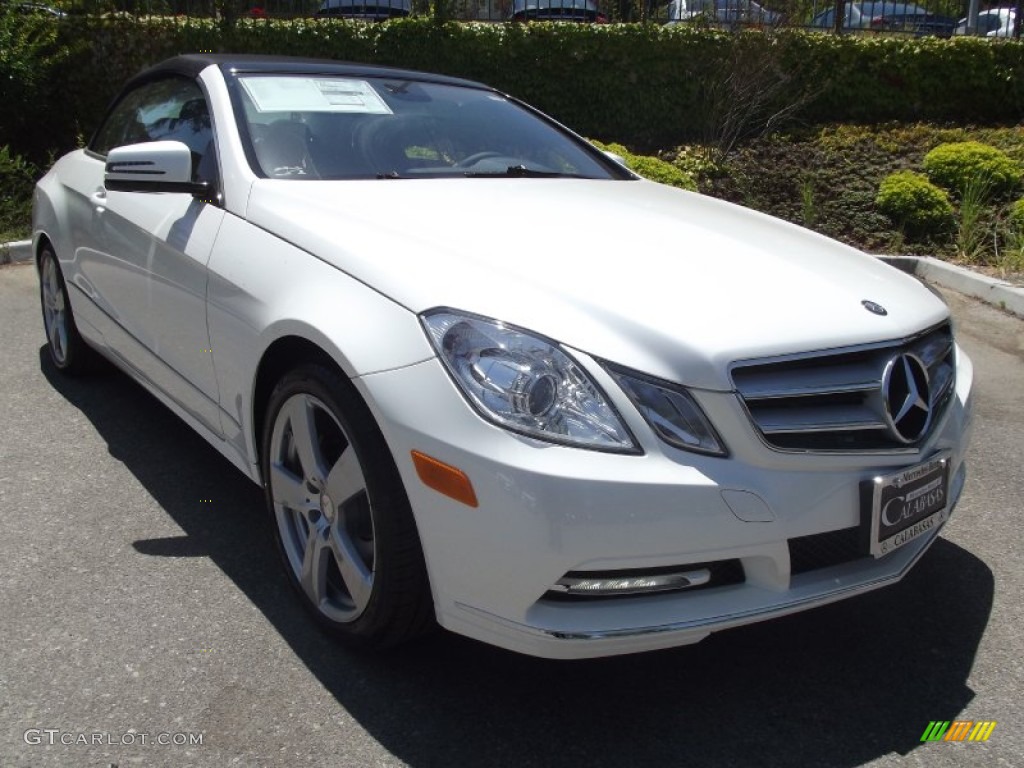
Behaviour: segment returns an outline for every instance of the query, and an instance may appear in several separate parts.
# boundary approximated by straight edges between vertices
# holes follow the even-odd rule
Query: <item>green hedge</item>
[[[708,138],[744,96],[744,83],[772,97],[749,114],[751,133],[790,102],[800,101],[795,117],[807,122],[912,120],[925,119],[976,123],[1019,120],[1024,114],[1024,43],[965,38],[952,39],[845,36],[797,31],[729,33],[683,26],[617,25],[438,23],[428,19],[410,19],[379,24],[318,20],[246,20],[227,28],[215,20],[160,17],[145,19],[47,19],[4,13],[0,19],[0,50],[0,70],[0,82],[18,82],[16,116],[6,105],[0,114],[0,143],[40,161],[50,149],[64,150],[90,133],[107,103],[128,76],[170,55],[208,50],[326,57],[412,67],[481,80],[534,104],[582,134],[642,147],[667,146]],[[767,89],[772,77],[785,77],[783,89]]]
[[[10,152],[8,147],[0,145],[0,243],[10,240],[21,239],[28,235],[31,215],[32,190],[39,171],[33,165],[17,155]]]

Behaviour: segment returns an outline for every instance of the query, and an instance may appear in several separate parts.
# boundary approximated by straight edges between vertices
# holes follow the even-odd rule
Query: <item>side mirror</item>
[[[206,182],[192,182],[192,156],[189,147],[181,141],[155,141],[123,146],[112,149],[107,156],[104,179],[104,186],[111,191],[142,192],[171,192],[195,194],[208,194],[210,185]]]

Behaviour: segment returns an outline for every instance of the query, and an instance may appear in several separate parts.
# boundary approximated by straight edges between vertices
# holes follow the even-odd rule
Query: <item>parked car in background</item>
[[[51,16],[57,18],[67,18],[67,13],[62,10],[51,7],[40,3],[28,2],[21,2],[13,5],[12,7],[16,12],[27,15],[34,15]]]
[[[702,21],[717,25],[740,26],[749,25],[756,26],[773,25],[782,22],[782,15],[765,8],[752,0],[672,0],[668,6],[668,24],[684,22]]]
[[[411,0],[324,0],[315,15],[318,18],[334,18],[357,19],[373,21],[381,21],[393,18],[401,18],[409,16],[411,12]]]
[[[607,18],[599,9],[596,3],[592,0],[514,0],[512,12],[510,20],[519,22],[532,21],[562,21],[584,23],[607,23]]]
[[[903,32],[918,35],[931,35],[950,38],[956,25],[954,18],[931,13],[926,9],[910,3],[878,2],[852,2],[845,5],[843,29],[855,30],[859,29],[883,32]],[[835,27],[835,7],[817,14],[809,26],[820,28],[831,29]]]
[[[957,344],[948,306],[918,280],[846,245],[758,212],[639,178],[571,131],[520,101],[480,84],[422,72],[286,57],[197,54],[167,60],[130,80],[86,146],[62,157],[36,186],[32,234],[49,367],[69,375],[86,373],[90,357],[100,353],[135,379],[264,491],[265,514],[293,592],[320,625],[358,645],[387,647],[435,625],[512,650],[559,659],[604,656],[694,643],[714,632],[849,598],[902,580],[936,540],[964,488],[972,406],[973,365]],[[903,594],[903,600],[933,600],[936,578],[959,579],[956,561],[941,557]],[[864,641],[886,644],[886,626]]]
[[[1008,38],[1013,36],[1016,16],[1016,8],[996,8],[983,11],[978,14],[977,29],[973,34],[978,36]],[[954,30],[955,35],[968,35],[968,20],[965,16],[958,22]]]

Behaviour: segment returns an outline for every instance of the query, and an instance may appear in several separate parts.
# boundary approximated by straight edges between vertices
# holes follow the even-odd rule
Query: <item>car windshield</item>
[[[325,0],[321,5],[315,16],[319,17],[369,15],[385,17],[390,16],[407,16],[411,11],[411,0]]]
[[[236,77],[235,108],[250,162],[257,173],[268,178],[307,179],[390,179],[436,177],[576,177],[605,179],[618,178],[613,165],[561,130],[499,94],[485,89],[396,78],[304,74],[240,75]]]
[[[513,7],[513,13],[535,10],[572,10],[597,11],[597,5],[591,0],[514,0]]]
[[[921,15],[928,14],[926,10],[918,6],[912,4],[881,2],[863,3],[860,9],[862,14],[873,17],[886,16]]]
[[[844,16],[846,26],[858,24],[866,24],[872,19],[910,16],[927,15],[927,11],[921,7],[911,4],[892,2],[868,2],[866,3],[847,3]],[[834,8],[817,15],[812,22],[812,26],[825,27],[830,27],[834,24],[835,12]]]

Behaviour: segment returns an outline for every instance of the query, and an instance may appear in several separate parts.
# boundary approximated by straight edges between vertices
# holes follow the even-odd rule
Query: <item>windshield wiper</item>
[[[475,178],[498,178],[511,177],[534,178],[586,178],[581,175],[561,172],[532,169],[520,164],[520,165],[509,166],[503,171],[469,172],[464,173],[464,177]]]

